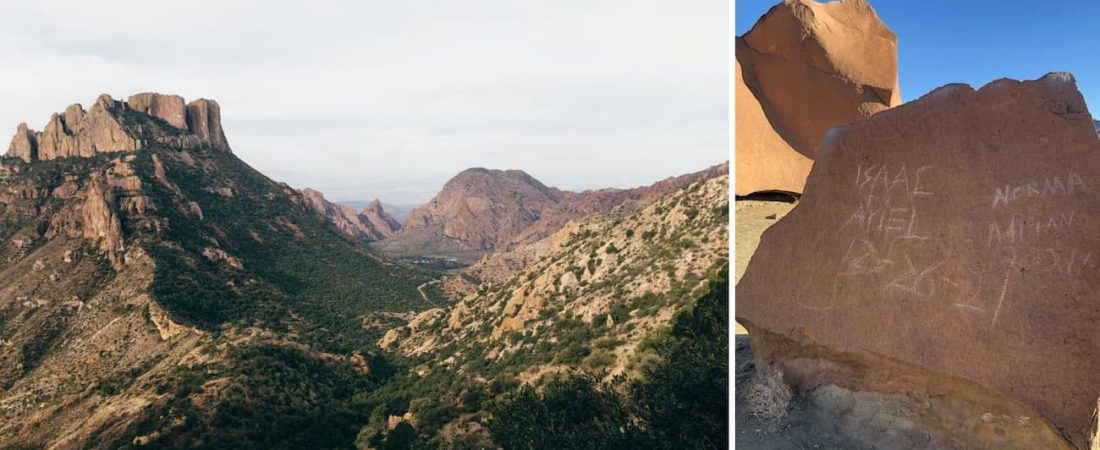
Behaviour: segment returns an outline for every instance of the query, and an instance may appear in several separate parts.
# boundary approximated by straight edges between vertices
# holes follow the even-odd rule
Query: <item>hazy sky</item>
[[[944,84],[957,82],[966,83],[976,88],[1000,78],[1035,79],[1055,70],[1074,73],[1079,88],[1095,114],[1100,105],[1100,22],[1100,1],[1059,1],[1037,2],[1029,0],[978,1],[938,0],[907,1],[891,0],[869,0],[870,4],[885,23],[898,36],[899,81],[903,101],[913,100]],[[742,35],[779,0],[737,0],[735,7],[735,34]]]
[[[122,98],[144,90],[215,99],[221,104],[224,130],[235,153],[257,169],[292,186],[317,188],[336,200],[380,197],[391,203],[424,202],[452,175],[471,166],[524,169],[547,184],[573,189],[646,184],[664,177],[694,171],[727,159],[728,2],[721,0],[667,1],[513,0],[414,2],[390,0],[324,2],[201,1],[152,2],[136,1],[11,2],[0,17],[0,60],[4,61],[0,97],[0,129],[13,131],[21,120],[40,131],[51,114],[74,102],[89,106],[100,92]]]

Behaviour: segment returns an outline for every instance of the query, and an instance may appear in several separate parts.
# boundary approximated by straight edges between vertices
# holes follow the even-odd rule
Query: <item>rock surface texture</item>
[[[900,104],[900,92],[898,88],[896,38],[865,0],[850,0],[822,3],[812,0],[787,0],[768,11],[751,30],[736,40],[736,105],[737,115],[735,148],[738,153],[738,175],[735,188],[738,196],[763,191],[801,192],[809,166],[825,133],[832,127],[847,124]]]
[[[176,128],[183,129],[188,129],[187,122],[187,109],[183,97],[176,95],[165,95],[153,93],[141,93],[128,98],[127,102],[132,109],[162,119],[170,125]]]
[[[190,147],[205,145],[224,151],[230,151],[220,123],[220,108],[214,100],[198,99],[185,106],[181,96],[143,93],[132,96],[126,101],[116,100],[104,93],[87,112],[78,104],[70,105],[63,113],[54,114],[41,132],[32,131],[22,122],[10,142],[7,156],[20,158],[27,162],[68,157],[88,157],[101,153],[134,151],[155,142],[177,147]],[[171,133],[145,122],[150,117],[161,119],[171,127]]]
[[[728,163],[714,166],[699,172],[666,179],[652,185],[629,189],[606,189],[578,192],[566,191],[546,186],[523,171],[474,168],[462,172],[447,182],[435,198],[410,213],[397,234],[376,244],[381,250],[401,256],[408,255],[453,258],[469,265],[488,252],[512,249],[519,245],[535,242],[556,232],[572,220],[598,213],[607,214],[620,207],[622,213],[627,213],[694,182],[728,174]]]
[[[1033,81],[998,80],[977,90],[958,84],[943,86],[916,101],[832,131],[823,143],[799,206],[767,232],[737,288],[737,320],[748,328],[760,363],[779,366],[800,390],[833,383],[845,389],[959,400],[950,407],[931,408],[907,419],[911,426],[947,430],[940,445],[953,440],[971,448],[1088,448],[1097,426],[1097,404],[1100,393],[1100,247],[1100,139],[1071,74],[1055,73]]]
[[[221,126],[220,107],[216,101],[205,99],[197,99],[187,105],[187,129],[202,140],[218,150],[229,151],[229,146]]]

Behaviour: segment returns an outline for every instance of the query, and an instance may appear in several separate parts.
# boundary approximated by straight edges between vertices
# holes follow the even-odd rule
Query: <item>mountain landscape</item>
[[[595,214],[606,214],[617,208],[621,211],[637,209],[664,195],[696,181],[717,177],[728,172],[728,164],[711,167],[699,172],[668,178],[652,185],[629,189],[607,189],[579,192],[572,192],[546,186],[523,171],[511,170],[468,169],[449,180],[432,200],[410,212],[398,233],[373,245],[384,252],[403,258],[425,258],[448,261],[458,266],[470,265],[489,252],[509,250],[523,244],[532,243],[552,234],[572,220]]]
[[[300,376],[327,376],[350,370],[366,370],[366,361],[378,356],[367,351],[382,331],[363,327],[363,321],[376,314],[403,314],[433,305],[416,288],[434,277],[348,241],[313,211],[304,195],[253,170],[232,155],[219,128],[217,103],[200,99],[184,107],[181,97],[141,94],[121,102],[102,95],[86,113],[78,104],[51,118],[44,132],[31,132],[21,124],[2,166],[3,296],[0,300],[0,330],[4,342],[0,423],[0,440],[8,446],[27,446],[173,442],[175,433],[194,433],[218,428],[209,421],[239,399],[230,393],[247,380],[231,374],[262,358],[275,357],[317,366],[318,372]],[[185,388],[202,369],[224,367],[206,382],[208,390]],[[204,406],[182,410],[180,404]]]
[[[88,110],[77,104],[51,116],[42,132],[20,123],[0,164],[0,431],[0,448],[512,448],[520,442],[543,441],[542,448],[660,446],[688,436],[708,448],[724,448],[728,239],[728,177],[726,164],[636,189],[569,192],[546,187],[521,171],[472,169],[457,175],[436,197],[399,224],[375,200],[360,210],[327,201],[319,191],[295,189],[265,177],[234,155],[222,129],[220,107],[216,101],[143,92],[120,101],[103,94]],[[517,413],[532,403],[546,404],[591,400],[603,406],[576,417],[570,407],[548,409],[550,416],[526,417]],[[451,258],[471,268],[442,273],[407,264],[409,258]],[[559,424],[557,436],[541,435],[525,420]],[[688,408],[700,389],[715,400]]]
[[[409,389],[418,393],[412,413],[422,426],[442,429],[441,439],[456,439],[455,435],[484,433],[488,417],[484,407],[466,400],[470,387],[482,383],[492,386],[526,385],[540,386],[580,369],[603,380],[636,380],[660,360],[660,341],[692,306],[713,288],[710,283],[728,270],[728,176],[696,181],[632,213],[602,215],[576,221],[548,237],[503,253],[494,253],[460,273],[444,277],[440,289],[458,301],[452,307],[425,310],[406,325],[387,332],[378,345],[410,360]],[[454,411],[430,424],[422,417],[437,415],[438,410]],[[725,360],[726,337],[712,336]]]

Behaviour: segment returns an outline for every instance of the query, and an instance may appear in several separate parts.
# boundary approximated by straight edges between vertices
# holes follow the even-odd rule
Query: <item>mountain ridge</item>
[[[499,396],[517,386],[539,386],[580,371],[617,382],[634,379],[662,357],[653,347],[670,325],[706,291],[709,282],[728,270],[728,175],[694,182],[628,214],[595,215],[576,220],[543,240],[488,255],[474,265],[444,277],[440,288],[453,303],[423,311],[405,325],[387,331],[378,344],[409,362],[407,372],[392,388],[408,393],[407,408],[395,407],[393,421],[415,423],[424,440],[445,448],[458,442],[485,442],[485,429],[492,426],[483,408]],[[384,433],[393,425],[372,421],[361,435]]]
[[[372,250],[340,233],[311,208],[302,193],[268,178],[237,158],[223,141],[216,101],[201,101],[197,110],[179,109],[183,98],[157,94],[131,97],[133,103],[103,97],[78,120],[80,108],[69,108],[70,120],[54,114],[47,131],[35,135],[20,125],[9,153],[0,159],[0,347],[0,446],[117,448],[144,444],[170,447],[192,445],[211,435],[230,442],[262,442],[247,430],[276,428],[285,442],[302,442],[303,432],[348,444],[367,413],[332,416],[325,411],[348,410],[351,398],[318,391],[332,385],[353,386],[361,393],[379,383],[386,366],[373,344],[391,324],[377,319],[405,315],[432,306],[432,300],[416,289],[435,277]],[[278,398],[256,390],[272,383],[260,369],[289,371],[299,384],[281,386]],[[263,421],[303,417],[335,427],[312,431]],[[242,411],[281,411],[275,417],[259,418]],[[313,404],[307,411],[288,407]]]
[[[668,178],[649,185],[626,189],[610,188],[573,192],[547,186],[524,171],[475,168],[464,170],[448,181],[434,198],[411,212],[397,233],[372,245],[383,251],[402,258],[417,257],[441,258],[467,265],[494,251],[506,251],[522,244],[534,242],[555,232],[571,220],[597,213],[608,213],[620,207],[624,212],[633,210],[694,181],[713,178],[728,173],[728,161],[697,172]]]
[[[361,211],[357,212],[349,206],[328,201],[321,192],[306,187],[301,192],[311,207],[319,214],[345,234],[354,239],[365,241],[377,241],[390,236],[399,230],[400,224],[384,210],[380,201],[375,199],[368,203]]]

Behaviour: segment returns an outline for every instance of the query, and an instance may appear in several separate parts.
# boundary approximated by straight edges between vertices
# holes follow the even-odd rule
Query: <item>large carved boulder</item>
[[[829,128],[855,121],[900,104],[897,71],[896,36],[881,20],[865,0],[849,0],[820,3],[814,0],[787,0],[768,11],[749,32],[736,40],[737,77],[736,99],[737,117],[735,147],[738,154],[736,194],[742,195],[754,192],[778,190],[800,193],[808,162],[804,159],[814,159],[821,140]],[[743,114],[748,114],[746,123],[741,123]]]
[[[763,363],[780,367],[797,389],[834,385],[847,389],[927,399],[927,406],[905,418],[933,440],[912,447],[964,444],[962,448],[1088,448],[1096,432],[1100,370],[1100,140],[1071,74],[1050,74],[1034,81],[998,80],[977,90],[958,83],[939,88],[918,100],[831,131],[824,140],[799,205],[766,233],[737,289],[737,320],[749,329],[754,351]]]

